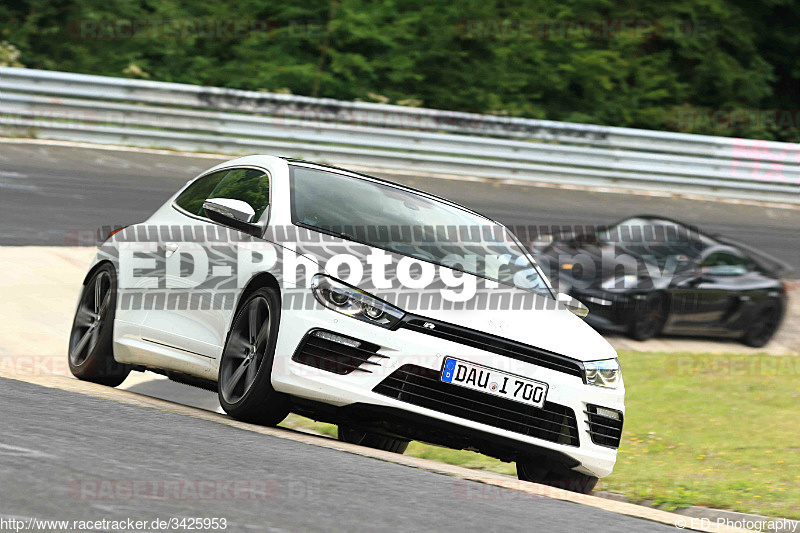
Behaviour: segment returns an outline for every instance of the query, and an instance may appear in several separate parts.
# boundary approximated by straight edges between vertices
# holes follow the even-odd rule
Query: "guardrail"
[[[271,153],[356,166],[405,171],[713,195],[737,198],[800,203],[800,145],[794,144],[505,117],[209,87],[7,67],[0,67],[0,135],[31,135],[41,138],[230,153]]]

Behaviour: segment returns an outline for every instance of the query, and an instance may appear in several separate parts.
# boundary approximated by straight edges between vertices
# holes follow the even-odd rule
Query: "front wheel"
[[[227,414],[239,420],[271,426],[279,423],[289,414],[289,398],[273,389],[271,378],[280,314],[280,299],[276,289],[263,288],[256,291],[241,304],[232,323],[220,363],[218,382],[218,395],[220,403]]]
[[[130,373],[130,366],[116,362],[113,356],[113,329],[117,297],[116,273],[111,265],[106,264],[102,266],[89,278],[82,291],[70,334],[68,363],[71,373],[79,379],[114,387],[120,385]]]
[[[633,314],[629,328],[629,334],[633,339],[641,341],[650,339],[660,334],[663,328],[667,318],[667,310],[666,299],[662,294],[649,294],[645,299],[637,302],[633,309]]]
[[[780,324],[782,312],[780,304],[774,303],[770,303],[765,307],[755,319],[745,333],[741,340],[743,344],[752,347],[759,348],[765,346],[771,339],[776,332]]]
[[[578,493],[587,494],[591,493],[598,481],[597,477],[592,476],[576,472],[560,465],[543,464],[538,461],[517,461],[517,467],[518,479],[533,482],[550,486]]]
[[[400,454],[403,454],[408,447],[409,441],[384,436],[374,433],[353,428],[340,424],[338,427],[338,440],[345,442]]]

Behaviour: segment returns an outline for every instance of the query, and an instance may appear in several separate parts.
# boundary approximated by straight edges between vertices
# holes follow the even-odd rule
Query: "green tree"
[[[608,0],[567,0],[559,4],[540,0],[488,0],[479,3],[466,0],[312,0],[304,3],[255,0],[208,0],[200,4],[186,0],[17,0],[0,4],[0,38],[17,47],[27,67],[149,79],[370,101],[412,102],[435,108],[624,126],[797,141],[797,123],[776,124],[751,110],[798,110],[799,46],[800,3],[790,0],[767,0],[756,5],[746,0],[675,0],[666,4],[637,0],[625,4]],[[118,27],[121,20],[163,22],[182,29],[179,35],[166,36],[149,27],[127,38],[104,38],[99,25]],[[236,37],[199,31],[198,20],[215,23],[234,20],[253,27]],[[706,120],[717,110],[758,118],[733,124]],[[618,26],[609,35],[593,35],[582,30],[595,23]],[[620,25],[632,23],[635,29],[620,30]]]

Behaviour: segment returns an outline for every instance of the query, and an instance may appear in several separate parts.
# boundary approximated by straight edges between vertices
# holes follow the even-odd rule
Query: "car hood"
[[[403,305],[398,305],[404,312],[449,323],[522,343],[582,361],[616,358],[616,351],[604,338],[581,319],[563,307],[557,308],[554,299],[508,285],[488,286],[486,279],[442,266],[436,265],[436,276],[425,292],[437,292],[448,288],[442,280],[442,276],[454,276],[477,286],[471,301],[453,305],[442,305],[443,299],[432,298],[428,300],[408,298]],[[355,286],[391,303],[401,302],[390,298],[398,294],[397,266],[406,256],[370,246],[330,238],[326,246],[298,244],[297,251],[317,262],[324,273],[341,280],[348,281],[352,270],[334,256],[346,254],[356,258],[363,268],[362,281]],[[376,287],[372,280],[376,279],[376,267],[366,259],[376,254],[383,257],[384,278],[393,282],[393,290]],[[420,291],[408,288],[403,291],[407,295]],[[494,306],[479,305],[494,302]]]
[[[539,348],[581,361],[588,361],[613,358],[617,356],[616,351],[600,334],[568,310],[535,309],[531,310],[486,311],[482,310],[438,310],[426,313],[427,317],[465,327]]]
[[[548,263],[551,280],[563,291],[569,292],[573,287],[598,291],[617,292],[663,290],[680,281],[692,277],[694,270],[692,263],[655,264],[646,262],[636,256],[625,254],[624,250],[611,244],[575,246],[556,241],[539,253],[538,260]],[[577,277],[573,277],[573,271],[579,263],[582,268]],[[586,261],[593,275],[588,276],[582,269],[587,267]],[[666,260],[665,256],[654,256],[661,260]],[[633,282],[628,281],[628,277],[635,278]]]

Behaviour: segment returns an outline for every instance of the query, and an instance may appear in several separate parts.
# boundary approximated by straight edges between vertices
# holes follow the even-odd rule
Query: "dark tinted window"
[[[184,191],[179,195],[175,202],[181,208],[194,215],[205,216],[203,209],[203,202],[209,198],[228,198],[246,201],[255,211],[254,221],[259,219],[269,203],[269,176],[262,171],[254,169],[232,169],[217,172],[204,176],[195,181]]]
[[[249,204],[255,210],[254,222],[259,219],[269,204],[269,176],[260,170],[244,168],[229,170],[207,198],[229,198],[243,201]]]
[[[206,175],[196,180],[185,190],[181,193],[175,201],[177,205],[186,211],[194,215],[204,216],[202,205],[223,178],[228,171],[227,170]]]
[[[746,259],[732,254],[721,252],[717,252],[709,255],[703,262],[702,267],[704,272],[715,275],[726,275],[733,276],[746,274],[748,270],[748,263]]]

